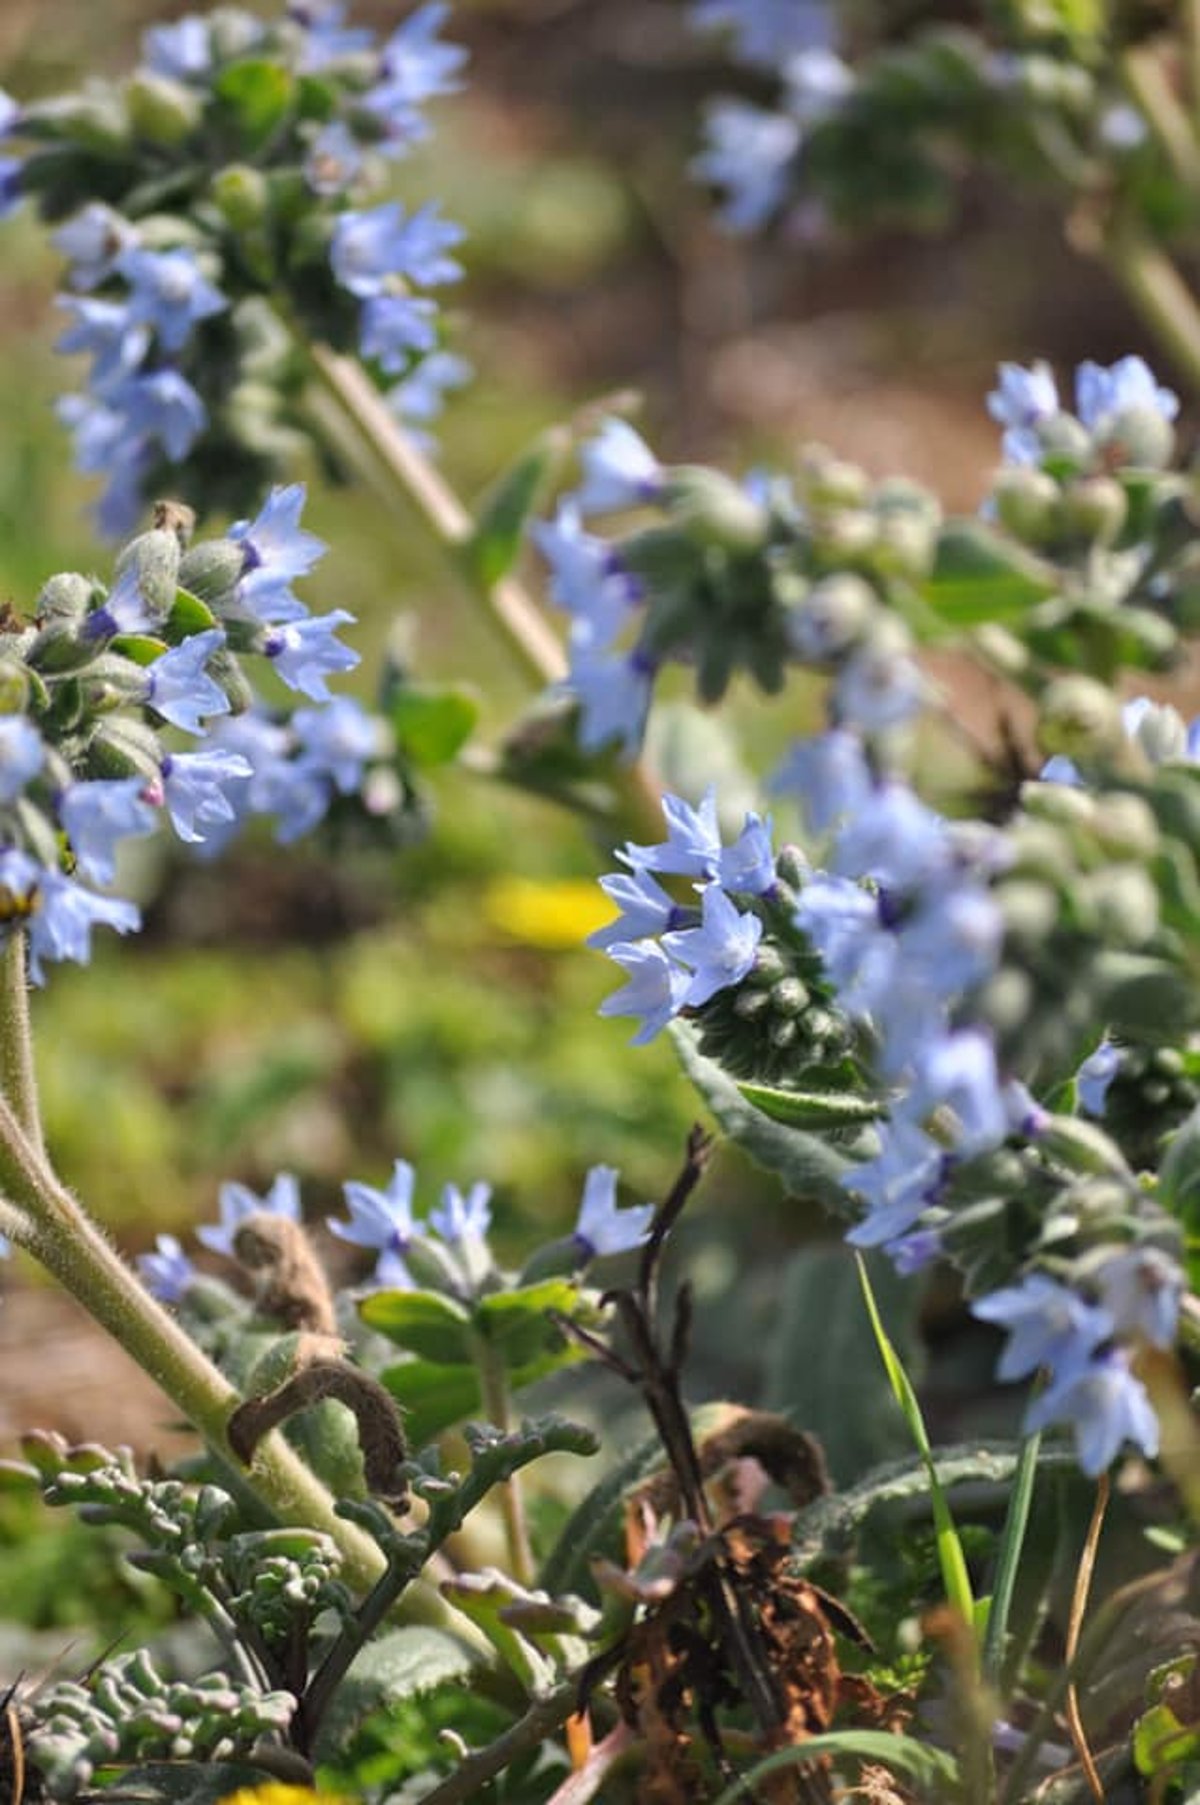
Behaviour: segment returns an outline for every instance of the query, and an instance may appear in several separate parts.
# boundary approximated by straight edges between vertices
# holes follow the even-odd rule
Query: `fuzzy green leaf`
[[[359,1313],[365,1323],[401,1347],[433,1363],[452,1366],[467,1363],[471,1360],[473,1331],[469,1312],[461,1305],[440,1293],[418,1290],[385,1290],[370,1294],[359,1302]]]
[[[737,1088],[748,1103],[776,1122],[805,1130],[833,1132],[877,1120],[885,1112],[877,1102],[845,1092],[824,1092],[798,1091],[751,1083],[739,1083]]]
[[[449,1680],[466,1680],[475,1662],[467,1645],[447,1630],[421,1624],[386,1631],[360,1650],[347,1677],[341,1681],[323,1721],[316,1751],[318,1758],[332,1759],[338,1751],[344,1751],[361,1721],[373,1712],[398,1705],[404,1699],[422,1694]]]
[[[419,767],[445,765],[454,758],[473,732],[479,716],[479,702],[464,688],[411,685],[403,687],[390,702],[390,717],[403,750]]]
[[[474,530],[462,547],[468,569],[481,586],[491,587],[510,571],[520,552],[528,522],[553,471],[560,462],[566,445],[562,433],[550,431],[539,436],[534,442],[485,494],[477,510]]]

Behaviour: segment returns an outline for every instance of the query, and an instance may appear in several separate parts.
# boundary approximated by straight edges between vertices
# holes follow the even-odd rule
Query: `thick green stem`
[[[1008,1624],[1033,1496],[1041,1438],[1037,1433],[1024,1437],[1004,1525],[983,1649],[983,1673],[985,1682],[999,1698],[1001,1692],[1001,1678],[1006,1652]]]
[[[0,1094],[7,1100],[26,1135],[40,1153],[43,1144],[30,1025],[25,934],[10,931],[0,951]]]
[[[519,1474],[514,1474],[499,1486],[498,1495],[505,1532],[510,1574],[520,1586],[533,1586],[536,1570],[529,1538]],[[489,1421],[506,1435],[512,1428],[511,1398],[506,1368],[498,1351],[480,1337],[476,1343],[475,1360],[480,1379],[484,1408]]]
[[[1128,297],[1198,392],[1200,388],[1200,309],[1188,284],[1165,252],[1138,228],[1117,222],[1110,228],[1103,244],[1103,256]]]
[[[39,1261],[161,1388],[223,1460],[236,1465],[226,1438],[226,1425],[238,1393],[148,1292],[26,1138],[8,1103],[0,1103],[0,1145],[9,1168],[12,1197],[32,1223],[20,1240]],[[279,1434],[266,1438],[256,1454],[251,1480],[256,1492],[279,1518],[321,1530],[334,1539],[343,1554],[347,1583],[359,1589],[373,1585],[384,1568],[383,1555],[371,1539],[335,1514],[334,1500]]]
[[[1150,43],[1128,50],[1120,59],[1121,71],[1129,94],[1180,183],[1194,192],[1200,192],[1200,144],[1191,110],[1181,101],[1174,81],[1157,49]],[[1196,13],[1196,0],[1189,0],[1189,11]],[[1195,40],[1193,36],[1189,48],[1195,53]]]

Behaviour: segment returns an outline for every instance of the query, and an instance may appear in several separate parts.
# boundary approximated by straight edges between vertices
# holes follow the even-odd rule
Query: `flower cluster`
[[[439,38],[448,7],[421,5],[381,43],[372,31],[344,26],[341,5],[296,3],[274,24],[232,8],[148,30],[140,66],[125,82],[21,108],[0,95],[0,135],[28,149],[0,165],[6,209],[27,194],[58,227],[53,241],[67,260],[67,291],[59,300],[70,321],[58,348],[91,358],[87,389],[61,402],[81,470],[107,478],[98,516],[104,532],[126,534],[172,467],[188,459],[197,472],[193,500],[234,510],[247,489],[278,473],[297,448],[304,369],[291,328],[339,350],[360,349],[398,415],[424,423],[436,412],[441,391],[466,379],[466,365],[440,348],[436,304],[428,291],[462,274],[449,252],[463,234],[431,205],[362,205],[395,161],[427,134],[426,103],[453,90],[466,53]]]
[[[1075,413],[1063,409],[1052,368],[1042,360],[1027,368],[1010,362],[1001,366],[997,388],[988,396],[988,412],[1004,427],[1003,450],[1007,461],[1020,465],[1066,462],[1104,469],[1115,463],[1162,469],[1170,460],[1174,445],[1173,422],[1179,411],[1178,396],[1159,384],[1142,357],[1130,354],[1107,368],[1089,360],[1080,365],[1075,376]]]
[[[189,544],[191,517],[175,504],[160,504],[154,526],[122,551],[110,588],[71,572],[45,584],[30,623],[11,615],[0,641],[0,909],[4,932],[26,931],[33,975],[40,983],[45,960],[87,960],[92,927],[105,924],[127,933],[139,924],[131,902],[99,892],[114,881],[119,843],[151,834],[165,816],[180,841],[215,851],[252,813],[275,815],[280,839],[289,840],[317,825],[338,795],[363,794],[368,811],[395,804],[395,788],[370,781],[395,753],[388,727],[354,701],[330,695],[328,678],[354,667],[359,657],[337,637],[349,613],[310,614],[291,588],[325,549],[299,522],[305,491],[298,486],[273,492],[254,521],[237,523],[223,538]],[[247,662],[257,655],[284,685],[313,704],[275,717],[254,701]]]

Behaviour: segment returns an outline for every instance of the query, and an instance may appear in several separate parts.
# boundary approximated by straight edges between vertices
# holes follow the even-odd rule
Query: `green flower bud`
[[[78,633],[74,625],[63,621],[47,625],[36,635],[26,655],[30,668],[50,674],[59,674],[82,669],[93,662],[97,655],[97,643],[85,639]]]
[[[1092,793],[1067,784],[1030,780],[1021,785],[1020,798],[1022,808],[1038,821],[1049,821],[1090,829],[1095,825],[1097,811],[1097,799]]]
[[[685,466],[671,469],[665,487],[665,499],[668,507],[686,526],[689,536],[703,544],[734,552],[746,552],[760,549],[766,541],[768,518],[766,511],[737,484],[720,473],[700,466]]]
[[[1061,494],[1059,484],[1047,472],[1028,466],[1009,466],[999,473],[992,487],[992,499],[999,521],[1022,542],[1034,546],[1042,545],[1054,536],[1059,526]]]
[[[1055,460],[1084,467],[1091,461],[1093,448],[1092,439],[1080,422],[1072,415],[1061,412],[1038,424],[1037,436],[1043,447],[1044,455]]]
[[[1128,1167],[1121,1150],[1111,1138],[1096,1124],[1072,1116],[1050,1116],[1039,1131],[1037,1139],[1039,1148],[1071,1169],[1085,1174],[1129,1176]],[[1127,1193],[1122,1193],[1122,1203],[1127,1202]]]
[[[0,714],[12,715],[25,712],[29,699],[30,685],[28,676],[23,666],[13,659],[3,658],[0,662]]]
[[[42,588],[35,605],[35,616],[40,623],[53,619],[80,622],[88,612],[96,586],[93,580],[76,573],[60,573],[50,578]]]
[[[119,555],[116,565],[116,575],[120,577],[131,565],[136,569],[139,591],[153,617],[165,618],[175,601],[181,555],[179,536],[173,525],[157,526],[130,542]]]
[[[971,637],[973,645],[982,658],[997,672],[1012,679],[1020,679],[1028,669],[1031,659],[1030,650],[1011,631],[993,622],[987,622],[975,629]]]
[[[1161,844],[1158,824],[1151,808],[1142,798],[1127,792],[1108,792],[1095,797],[1095,831],[1099,845],[1106,854],[1123,859],[1148,861],[1156,855]]]
[[[880,610],[877,593],[863,578],[848,572],[825,577],[811,588],[800,604],[789,612],[786,624],[788,642],[797,656],[805,660],[820,661],[837,659],[859,641]]]
[[[1030,879],[1013,878],[998,888],[997,895],[1004,917],[1006,938],[1025,946],[1037,948],[1043,944],[1057,923],[1059,903],[1057,895],[1049,886]]]
[[[85,759],[89,776],[104,778],[140,777],[148,783],[157,784],[160,780],[162,754],[157,737],[150,728],[126,717],[103,721],[91,734],[87,743]]]
[[[978,999],[981,1014],[994,1028],[1001,1037],[1010,1038],[1018,1033],[1030,1019],[1034,998],[1033,981],[1027,973],[1014,966],[1006,966],[992,976],[982,988]]]
[[[247,164],[232,164],[221,170],[214,176],[211,186],[212,196],[227,225],[234,231],[240,233],[254,230],[264,223],[270,213],[270,190],[266,177],[258,170]]]
[[[1085,675],[1075,673],[1052,681],[1042,694],[1037,744],[1049,755],[1062,755],[1091,762],[1111,756],[1122,744],[1124,736],[1119,701],[1105,685]]]
[[[1078,894],[1091,906],[1099,931],[1107,945],[1132,949],[1144,945],[1156,930],[1159,918],[1159,899],[1157,890],[1147,872],[1139,865],[1125,864],[1107,867],[1090,874],[1082,880]]]
[[[886,574],[918,579],[927,575],[932,562],[937,540],[937,525],[913,513],[888,512],[876,515],[877,533],[873,561],[875,568]]]
[[[1105,545],[1112,544],[1118,537],[1125,524],[1128,513],[1128,499],[1122,486],[1111,476],[1093,475],[1076,479],[1066,489],[1062,498],[1062,518],[1065,527],[1090,542]]]
[[[146,143],[165,149],[178,148],[195,132],[203,117],[204,105],[202,94],[170,78],[145,71],[140,71],[127,82],[125,92],[131,121],[135,134]]]
[[[218,613],[222,604],[230,601],[245,569],[245,548],[229,538],[202,542],[189,548],[180,560],[177,575],[177,584]]]
[[[880,529],[878,521],[866,512],[840,511],[820,518],[813,524],[814,540],[823,558],[833,563],[852,562],[866,558],[878,544]]]
[[[772,992],[766,989],[739,988],[733,1002],[733,1008],[736,1015],[745,1021],[756,1021],[770,1011],[772,1004]]]
[[[821,447],[809,447],[804,454],[799,473],[799,485],[803,499],[814,508],[856,509],[866,505],[870,494],[870,482],[866,472],[857,465],[838,459]]]
[[[791,976],[783,979],[773,987],[769,994],[772,1009],[780,1015],[789,1018],[800,1015],[809,1005],[811,998],[811,992],[797,976]]]
[[[1106,460],[1118,465],[1164,470],[1170,463],[1174,453],[1176,436],[1173,426],[1157,409],[1150,407],[1129,407],[1119,411],[1096,437],[1096,444],[1106,452]]]

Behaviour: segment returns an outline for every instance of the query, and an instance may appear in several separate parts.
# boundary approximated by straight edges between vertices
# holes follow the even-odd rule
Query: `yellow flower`
[[[349,1805],[346,1801],[327,1793],[319,1793],[308,1787],[275,1781],[270,1781],[258,1786],[242,1788],[220,1800],[219,1805]]]
[[[613,906],[592,880],[502,878],[491,883],[484,894],[483,909],[487,921],[512,937],[537,950],[554,951],[580,947],[588,934],[613,919]]]

